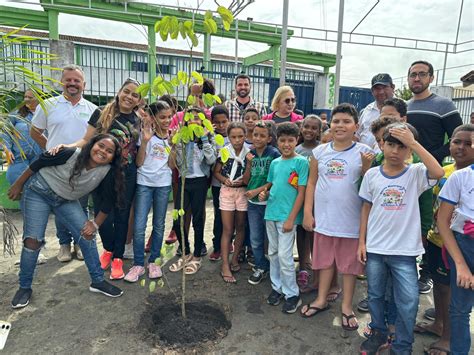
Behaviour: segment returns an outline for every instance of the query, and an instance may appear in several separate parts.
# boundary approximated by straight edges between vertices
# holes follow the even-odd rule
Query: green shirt
[[[254,156],[251,165],[251,173],[250,179],[247,185],[247,190],[252,190],[261,187],[267,183],[267,178],[269,173],[271,162],[276,158],[280,157],[280,153],[275,147],[268,145],[263,152],[261,156],[258,156],[255,148],[250,151]],[[266,204],[266,201],[261,203],[258,199],[258,195],[249,201],[252,203],[261,204]]]

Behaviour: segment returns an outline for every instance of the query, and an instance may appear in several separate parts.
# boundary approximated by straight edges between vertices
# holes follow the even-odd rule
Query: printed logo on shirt
[[[348,165],[346,161],[342,159],[332,159],[326,163],[326,166],[327,170],[325,174],[329,179],[343,179],[346,175],[347,177],[346,169],[347,165]]]
[[[151,153],[154,159],[161,160],[167,160],[168,158],[166,150],[164,146],[159,144],[160,143],[157,143],[152,146],[152,148]]]
[[[260,176],[267,175],[270,167],[270,165],[273,159],[270,157],[264,157],[266,158],[255,159],[255,158],[252,160],[251,173],[252,176]]]
[[[386,210],[401,210],[405,204],[403,204],[403,200],[406,190],[404,187],[397,185],[390,185],[383,189],[381,193],[382,197],[382,202],[381,206]]]

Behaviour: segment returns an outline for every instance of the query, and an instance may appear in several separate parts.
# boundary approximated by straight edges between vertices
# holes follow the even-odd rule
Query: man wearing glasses
[[[230,121],[238,121],[243,122],[243,117],[244,111],[248,108],[255,108],[259,113],[259,117],[263,117],[266,113],[265,107],[262,103],[254,101],[250,95],[251,87],[251,80],[249,76],[244,74],[241,74],[235,77],[235,98],[226,101],[225,104],[229,112]]]
[[[72,65],[63,66],[61,81],[63,87],[63,91],[62,95],[47,99],[44,103],[46,111],[39,104],[32,119],[32,125],[30,131],[31,136],[42,148],[47,150],[60,144],[68,144],[73,143],[79,140],[85,135],[90,117],[97,107],[97,106],[82,97],[85,86],[84,74],[80,66]],[[62,262],[67,262],[72,259],[71,250],[71,243],[73,239],[66,226],[56,220],[57,238],[58,236],[60,247],[57,259]],[[87,206],[88,194],[79,200],[86,214],[87,212]],[[74,250],[78,259],[83,260],[82,254],[78,245],[74,245]],[[47,131],[47,136],[43,135],[44,131]]]
[[[431,92],[429,88],[434,78],[434,70],[432,65],[428,62],[419,60],[411,64],[408,73],[408,84],[409,88],[413,94],[413,98],[408,103],[407,122],[414,126],[418,132],[418,140],[423,147],[441,163],[445,157],[450,156],[449,147],[449,143],[446,139],[446,136],[450,138],[455,128],[462,124],[462,120],[457,109],[451,100],[437,95]],[[427,269],[425,253],[420,267],[419,292],[425,294],[431,291],[433,283]],[[426,238],[426,233],[423,233],[423,237]]]
[[[394,85],[391,76],[386,73],[379,73],[372,78],[371,83],[371,91],[375,101],[367,105],[361,112],[359,123],[359,128],[356,135],[360,142],[365,144],[378,151],[378,147],[374,136],[371,132],[370,127],[372,122],[379,118],[381,109],[385,100],[393,98],[394,92]]]

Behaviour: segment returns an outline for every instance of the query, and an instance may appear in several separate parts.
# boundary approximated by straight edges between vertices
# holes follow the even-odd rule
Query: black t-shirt
[[[286,122],[291,122],[291,115],[288,116],[283,118],[278,116],[277,116],[275,112],[273,112],[272,115],[272,120],[276,123],[274,124],[278,124]]]
[[[240,103],[237,99],[236,102],[238,105],[240,111],[244,111],[247,107],[250,102],[250,101],[244,104],[245,103]]]
[[[137,154],[137,144],[139,135],[138,122],[138,118],[135,112],[128,114],[120,113],[113,121],[111,126],[107,132],[117,138],[121,145],[122,149],[123,163],[128,164],[134,162]],[[97,108],[93,113],[88,122],[88,124],[96,128],[98,127],[100,115],[101,115],[101,109]]]

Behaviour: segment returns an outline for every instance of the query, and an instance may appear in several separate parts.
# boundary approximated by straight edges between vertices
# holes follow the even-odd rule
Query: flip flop
[[[305,312],[301,311],[300,310],[300,315],[304,318],[310,318],[314,316],[319,313],[323,312],[329,309],[330,307],[330,305],[328,303],[325,307],[321,308],[312,306],[309,304],[306,305],[307,308]],[[315,311],[314,312],[310,314],[307,312],[311,310]]]
[[[356,318],[355,314],[347,315],[345,313],[341,313],[342,317],[342,328],[347,331],[354,331],[358,329],[359,328],[359,324],[358,324],[354,326],[350,326],[349,320],[353,318]],[[346,322],[346,324],[344,324],[344,319]]]
[[[421,322],[416,324],[413,330],[416,333],[423,334],[427,334],[434,335],[438,337],[442,336],[439,334],[438,334],[432,330],[425,327],[431,325],[431,323],[425,322]]]
[[[334,302],[338,299],[342,292],[342,291],[341,287],[338,291],[335,291],[329,292],[326,298],[327,302]]]
[[[432,350],[438,350],[436,351],[447,353],[445,354],[450,355],[450,350],[447,349],[439,346],[429,345],[431,346],[425,347],[424,348],[424,354],[426,355],[430,355]]]
[[[233,275],[227,276],[229,275],[224,275],[222,271],[220,274],[224,282],[229,284],[233,284],[237,283],[237,281]]]

